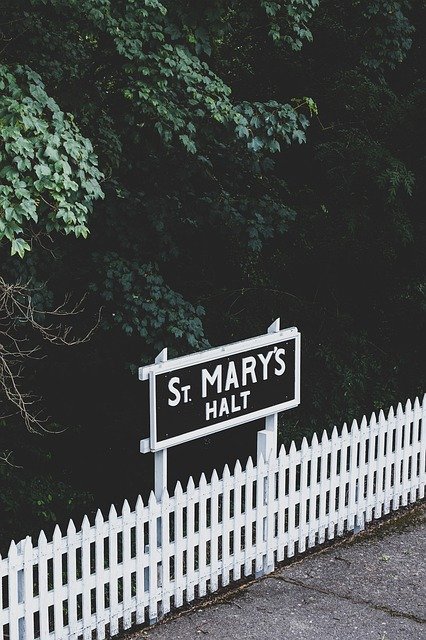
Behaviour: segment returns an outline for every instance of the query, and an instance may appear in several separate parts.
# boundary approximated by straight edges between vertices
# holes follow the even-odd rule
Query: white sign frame
[[[210,349],[170,360],[161,361],[139,368],[139,380],[149,380],[150,416],[150,435],[149,442],[151,451],[156,452],[246,423],[263,418],[300,405],[301,338],[300,331],[295,327],[285,329],[229,344],[225,346]],[[206,363],[223,357],[235,355],[256,348],[267,346],[288,339],[295,339],[295,365],[294,398],[288,401],[243,415],[228,419],[220,423],[199,428],[161,441],[157,442],[156,407],[156,375],[167,372],[173,371],[196,364]]]

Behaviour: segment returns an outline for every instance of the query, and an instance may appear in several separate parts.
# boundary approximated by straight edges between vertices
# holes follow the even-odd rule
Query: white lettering
[[[243,402],[243,407],[242,405],[243,410],[246,409],[247,409],[248,399],[249,394],[250,396],[250,390],[246,390],[248,391],[242,391],[240,394],[240,396]]]
[[[233,413],[241,410],[241,406],[237,405],[236,404],[236,397],[237,396],[233,395],[231,397],[231,413]]]
[[[285,349],[283,348],[279,348],[275,353],[275,358],[276,362],[281,366],[279,368],[275,368],[275,373],[277,376],[281,376],[285,371],[286,367],[286,365],[283,359],[283,357],[285,354]]]
[[[267,380],[268,378],[268,364],[273,354],[273,350],[267,352],[266,356],[260,353],[258,355],[259,358],[262,363],[263,369],[263,380]]]
[[[180,378],[178,377],[175,377],[171,378],[168,384],[168,388],[171,393],[174,394],[174,399],[169,397],[168,401],[168,405],[170,406],[174,406],[178,405],[181,399],[181,395],[179,390],[175,386],[180,383]]]
[[[182,387],[181,390],[183,394],[183,399],[184,403],[188,403],[189,401],[189,395],[190,385],[186,385]]]
[[[256,360],[254,356],[249,356],[242,359],[242,386],[246,386],[247,382],[248,375],[250,375],[253,383],[256,383],[257,381],[255,370],[256,366]]]
[[[222,365],[217,365],[215,369],[211,375],[207,369],[202,369],[201,376],[202,374],[202,396],[203,398],[207,397],[207,383],[212,386],[216,383],[216,393],[221,393],[222,389]]]
[[[206,421],[208,421],[211,417],[216,420],[217,414],[217,400],[213,400],[210,404],[210,402],[206,402]]]
[[[230,389],[231,385],[235,388],[238,388],[239,386],[238,378],[236,368],[234,361],[231,361],[229,364],[226,378],[225,387],[225,391],[228,391]]]
[[[227,400],[224,396],[221,401],[219,410],[218,415],[219,419],[221,417],[224,413],[229,414],[229,409]]]

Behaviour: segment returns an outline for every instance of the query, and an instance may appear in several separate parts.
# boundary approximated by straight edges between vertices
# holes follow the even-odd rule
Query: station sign
[[[139,379],[149,381],[150,414],[150,451],[157,451],[292,408],[300,404],[300,334],[296,328],[290,328],[219,347],[139,368]]]

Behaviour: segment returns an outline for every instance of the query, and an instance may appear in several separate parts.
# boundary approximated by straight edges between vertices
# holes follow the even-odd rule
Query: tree
[[[145,419],[137,413],[141,392],[134,375],[135,366],[150,360],[165,345],[176,354],[262,332],[274,316],[281,315],[284,324],[299,324],[304,336],[304,398],[301,412],[286,416],[285,437],[348,418],[416,391],[421,377],[413,351],[421,336],[421,217],[423,156],[421,141],[425,93],[421,59],[424,40],[424,3],[395,2],[288,0],[281,2],[218,0],[206,6],[184,1],[7,0],[0,28],[4,67],[25,94],[29,87],[19,68],[39,74],[45,93],[65,115],[69,133],[85,148],[92,173],[77,181],[70,203],[87,206],[83,218],[71,224],[87,226],[91,234],[84,240],[57,232],[48,252],[36,240],[54,211],[49,206],[17,234],[32,250],[12,258],[6,240],[0,244],[3,277],[10,282],[48,282],[38,308],[47,308],[67,290],[79,298],[89,290],[88,313],[103,305],[101,326],[89,344],[41,362],[26,380],[46,396],[59,423],[76,425],[61,438],[42,445],[49,455],[53,448],[52,484],[69,461],[84,452],[74,486],[90,487],[108,502],[140,486],[140,461],[128,461]],[[102,466],[127,469],[110,480],[92,469],[94,460],[102,460]],[[401,345],[401,322],[411,327]],[[241,433],[230,434],[242,452]],[[214,442],[209,442],[209,455],[214,461]],[[75,158],[67,159],[72,171],[76,169]]]

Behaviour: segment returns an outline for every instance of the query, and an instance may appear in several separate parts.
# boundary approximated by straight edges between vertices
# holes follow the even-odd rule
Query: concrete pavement
[[[155,626],[127,636],[133,640],[193,640],[202,638],[212,640],[426,640],[426,507],[422,505],[394,520],[375,527],[367,532],[341,542],[277,570],[274,574],[240,587],[206,603],[202,603]]]

